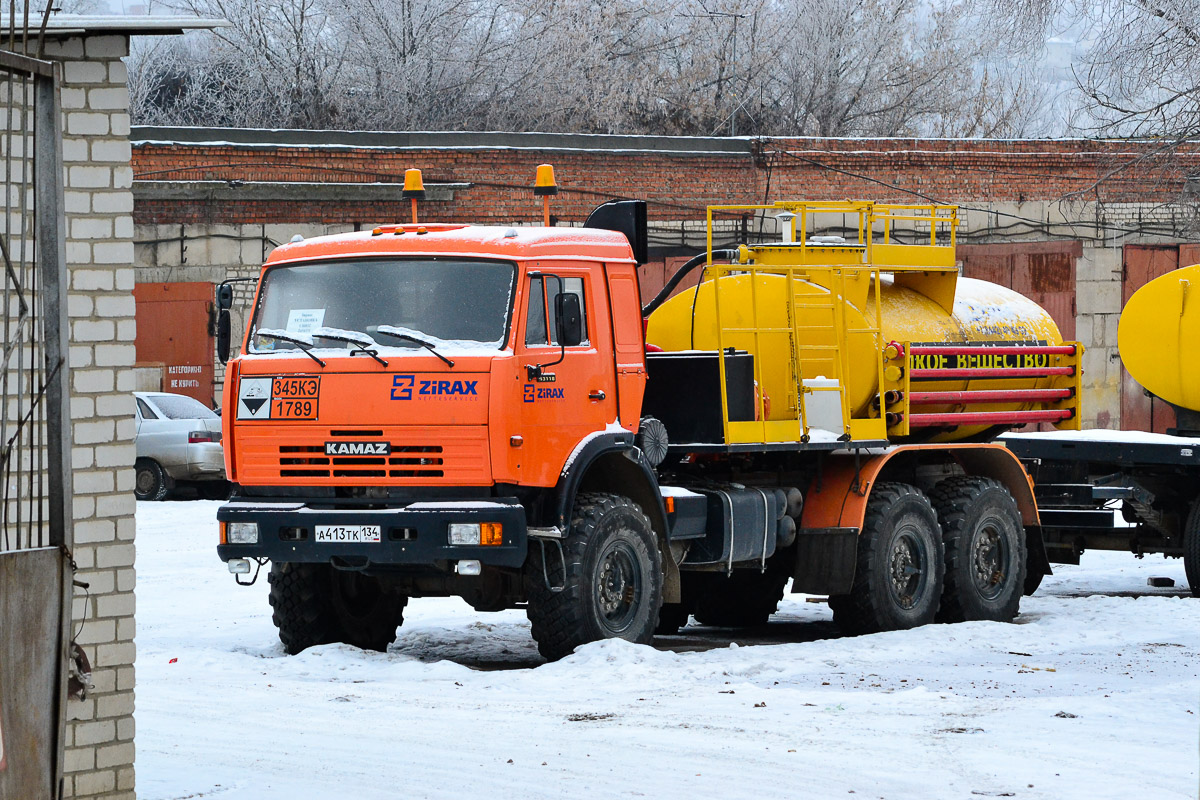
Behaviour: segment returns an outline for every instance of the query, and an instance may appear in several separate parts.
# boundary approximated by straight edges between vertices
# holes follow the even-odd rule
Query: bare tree
[[[1200,61],[1195,57],[1200,44],[1200,0],[984,0],[995,20],[1007,22],[1010,32],[1024,37],[1027,43],[1041,41],[1062,19],[1073,19],[1081,30],[1075,77],[1083,102],[1073,123],[1082,132],[1107,135],[1160,137],[1168,144],[1200,137]]]
[[[963,0],[945,0],[933,11],[920,0],[341,0],[172,0],[191,13],[228,18],[234,25],[203,41],[190,37],[182,44],[141,44],[131,60],[131,90],[138,122],[323,128],[527,130],[685,134],[948,135],[1014,135],[1027,127],[1032,107],[1025,84],[966,20]]]

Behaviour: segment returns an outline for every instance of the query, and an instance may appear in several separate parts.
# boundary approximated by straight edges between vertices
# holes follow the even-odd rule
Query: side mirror
[[[555,311],[556,333],[558,341],[562,347],[571,347],[578,346],[583,339],[581,306],[578,295],[569,293],[559,293],[555,298]]]
[[[217,287],[216,294],[216,305],[219,310],[226,311],[232,308],[233,300],[233,288],[231,284],[227,283],[222,283]]]
[[[229,359],[229,354],[231,342],[231,318],[230,311],[226,308],[222,308],[219,312],[217,323],[217,355],[222,364],[226,363]]]

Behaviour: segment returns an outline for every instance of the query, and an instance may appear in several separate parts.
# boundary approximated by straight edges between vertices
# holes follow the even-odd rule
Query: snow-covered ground
[[[380,654],[327,645],[290,658],[284,654],[270,620],[265,576],[252,588],[238,587],[215,555],[215,502],[138,503],[137,776],[139,798],[254,800],[325,798],[862,798],[1196,798],[1200,751],[1200,600],[1189,597],[1180,561],[1090,552],[1079,567],[1062,566],[1023,607],[1016,624],[972,623],[839,639],[827,607],[789,594],[768,632],[749,636],[692,626],[647,648],[614,641],[588,645],[556,664],[542,663],[522,611],[480,615],[458,600],[414,600],[391,652]],[[1174,577],[1176,589],[1149,588],[1148,576]]]

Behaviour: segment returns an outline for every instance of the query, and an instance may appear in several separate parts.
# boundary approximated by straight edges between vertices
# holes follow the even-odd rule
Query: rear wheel
[[[339,642],[370,650],[384,651],[395,638],[396,629],[403,622],[403,611],[408,599],[405,595],[385,591],[377,578],[354,572],[339,571],[326,564],[273,563],[269,574],[270,592],[269,599],[273,609],[272,620],[278,629],[280,639],[289,654],[296,654],[315,645]]]
[[[916,487],[901,483],[878,483],[872,490],[859,539],[854,582],[850,594],[829,598],[835,622],[848,633],[868,633],[917,627],[934,621],[941,593],[944,564],[944,548],[936,514],[928,498]]]
[[[140,458],[135,461],[135,497],[139,500],[149,500],[160,501],[165,499],[169,491],[168,479],[163,469],[156,461],[146,458]]]
[[[930,494],[943,532],[946,568],[938,621],[955,622],[981,620],[1010,621],[1016,616],[1025,586],[1027,563],[1024,533],[1019,509],[1009,490],[995,479],[960,476],[947,479],[938,484]]]
[[[1185,572],[1192,595],[1200,598],[1200,500],[1195,500],[1192,505],[1185,526],[1183,539]]]
[[[564,559],[549,558],[546,571],[550,586],[543,580],[540,562],[532,581],[527,612],[540,654],[550,660],[562,658],[584,643],[615,637],[642,644],[650,643],[659,620],[663,582],[660,552],[648,518],[638,505],[623,496],[604,494],[580,494],[575,503],[570,533],[562,544]],[[549,587],[562,587],[558,592]]]
[[[727,576],[719,576],[705,584],[697,599],[695,612],[696,620],[702,624],[720,627],[748,628],[766,625],[771,615],[775,613],[783,596],[789,576],[771,564],[765,573],[754,570],[738,570]]]

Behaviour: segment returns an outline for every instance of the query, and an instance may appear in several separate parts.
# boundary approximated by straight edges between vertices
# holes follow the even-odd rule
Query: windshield
[[[218,416],[209,408],[200,402],[188,396],[160,394],[151,396],[151,400],[166,418],[175,420],[186,419],[214,419]]]
[[[362,345],[319,336],[322,332],[346,338],[367,334],[382,347],[422,348],[415,338],[439,348],[502,348],[507,333],[516,268],[512,263],[481,260],[430,259],[383,259],[352,261],[303,263],[272,268],[265,273],[259,306],[253,323],[250,352],[266,352],[297,349],[298,345],[285,339],[296,339],[319,348],[354,348]]]

